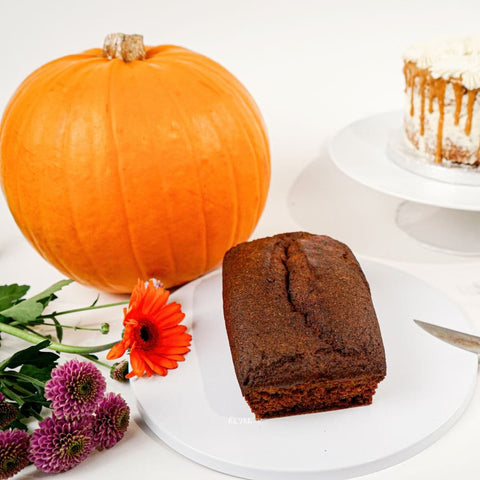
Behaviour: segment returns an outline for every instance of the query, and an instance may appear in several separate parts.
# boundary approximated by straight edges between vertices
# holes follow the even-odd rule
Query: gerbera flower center
[[[151,338],[150,329],[145,325],[143,325],[140,329],[140,334],[139,332],[140,337],[143,341],[148,342]]]
[[[136,340],[139,347],[146,350],[152,348],[156,345],[157,341],[157,329],[156,325],[147,318],[144,318],[138,321],[138,329],[135,333]]]

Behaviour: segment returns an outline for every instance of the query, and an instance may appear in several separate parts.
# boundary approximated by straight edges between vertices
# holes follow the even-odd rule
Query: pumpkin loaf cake
[[[299,232],[282,234],[239,244],[226,253],[223,264],[223,299],[225,323],[236,374],[242,393],[257,419],[328,410],[370,404],[378,383],[386,376],[386,366],[384,348],[367,281],[355,257],[347,246],[329,237]]]
[[[403,58],[406,89],[404,120],[404,130],[409,143],[430,162],[448,166],[455,165],[465,165],[477,167],[480,163],[480,88],[480,37],[465,37],[433,40],[429,42],[411,46],[405,52]]]

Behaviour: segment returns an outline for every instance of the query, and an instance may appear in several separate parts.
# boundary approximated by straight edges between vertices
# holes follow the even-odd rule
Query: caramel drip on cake
[[[421,93],[420,122],[420,133],[423,137],[424,132],[425,110],[425,95],[427,79],[427,72],[424,70],[420,70],[415,67],[415,70],[410,62],[404,65],[404,72],[406,80],[407,89],[410,88],[410,115],[413,116],[415,112],[414,111],[414,91],[416,79],[419,78],[419,89]],[[432,110],[432,98],[430,95],[429,107],[430,113]]]
[[[425,112],[425,101],[428,94],[428,115],[434,113],[434,104],[436,99],[438,111],[438,124],[436,132],[436,144],[434,147],[434,161],[438,163],[442,162],[444,150],[443,139],[445,115],[445,97],[447,85],[451,84],[454,92],[455,100],[454,125],[459,126],[462,110],[463,98],[468,92],[467,103],[467,116],[465,126],[465,134],[470,135],[472,127],[473,113],[476,98],[477,90],[468,90],[461,84],[459,79],[452,79],[446,80],[442,78],[433,78],[429,70],[420,68],[413,62],[408,61],[404,65],[404,72],[406,84],[406,92],[409,96],[410,108],[410,116],[419,115],[419,133],[422,138],[425,134],[425,129],[427,112]],[[420,98],[420,112],[415,112],[415,88]],[[418,149],[418,140],[413,140],[410,136],[409,138]],[[480,160],[480,147],[476,154]]]
[[[414,114],[414,87],[413,84],[411,88],[410,105],[410,115],[413,116]]]
[[[437,144],[435,158],[435,162],[440,163],[442,160],[442,151],[443,135],[444,113],[445,100],[446,80],[440,79],[436,79],[434,83],[435,95],[436,96],[439,110],[439,120],[437,132]]]
[[[410,67],[410,63],[406,63],[404,67],[404,72],[406,84],[406,86],[407,92],[410,87],[410,115],[413,116],[414,114],[414,90],[415,76],[413,71]]]
[[[421,75],[420,78],[420,84],[421,102],[420,123],[420,135],[423,136],[424,134],[425,112],[425,93],[426,79],[426,75]]]
[[[473,116],[473,108],[476,96],[476,90],[471,90],[468,92],[467,111],[467,119],[465,127],[465,134],[468,135],[471,133],[472,120]]]
[[[434,81],[432,77],[429,75],[427,76],[428,80],[429,98],[429,112],[430,114],[433,113],[433,108],[434,92],[433,85]]]
[[[460,83],[454,82],[452,84],[454,91],[455,97],[455,101],[456,103],[455,108],[454,125],[458,125],[459,123],[462,104],[462,101],[464,93],[464,87]]]

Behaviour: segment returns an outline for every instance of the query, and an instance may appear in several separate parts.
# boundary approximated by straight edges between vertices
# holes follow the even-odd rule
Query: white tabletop
[[[272,154],[272,180],[266,208],[255,232],[256,237],[299,229],[333,236],[349,244],[357,255],[375,259],[416,275],[442,291],[462,308],[471,322],[471,330],[480,334],[480,257],[464,257],[440,253],[421,246],[396,227],[394,217],[400,199],[359,184],[338,170],[328,156],[327,141],[339,130],[353,121],[381,112],[401,109],[403,104],[402,50],[411,43],[439,35],[470,34],[477,31],[480,6],[476,1],[456,1],[444,5],[435,0],[380,1],[330,0],[263,1],[259,0],[149,1],[70,1],[0,0],[0,43],[1,47],[0,108],[4,108],[11,94],[27,74],[48,60],[101,45],[107,32],[142,33],[147,44],[178,44],[208,55],[232,71],[248,88],[259,104],[268,127]],[[92,455],[82,465],[62,475],[64,479],[83,478],[97,479],[139,477],[217,479],[230,477],[201,466],[183,457],[161,442],[143,425],[130,386],[109,381],[109,388],[123,394],[132,409],[132,422],[125,438],[113,449]],[[410,459],[387,469],[361,477],[371,480],[476,478],[479,470],[480,390],[479,386],[461,419],[434,444]],[[0,197],[0,283],[27,283],[34,293],[63,277],[39,256],[22,237]],[[121,310],[102,311],[77,319],[86,324],[108,320],[112,325],[112,342],[121,332]],[[95,298],[96,291],[73,284],[60,295],[65,304],[85,305]],[[19,347],[20,342],[3,336],[0,358]],[[33,468],[29,468],[17,478],[43,478]],[[82,334],[78,332],[68,337],[69,341],[82,341]],[[116,297],[102,295],[101,301],[109,301]]]

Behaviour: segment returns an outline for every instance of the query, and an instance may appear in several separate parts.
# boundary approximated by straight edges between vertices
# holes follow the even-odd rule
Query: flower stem
[[[93,310],[118,306],[125,305],[129,303],[128,301],[119,302],[107,304],[84,307],[58,312],[54,312],[49,314],[40,315],[36,318],[52,318],[57,316],[80,312]]]
[[[6,377],[11,376],[15,378],[15,379],[19,379],[30,383],[37,386],[44,387],[45,385],[45,381],[39,380],[30,376],[22,374],[23,373],[17,372],[3,372],[3,375],[8,376]],[[27,391],[26,391],[26,393],[31,393]]]
[[[83,355],[104,351],[109,349],[118,342],[113,342],[108,344],[93,346],[81,346],[69,345],[52,341],[50,339],[50,345],[46,348],[59,352],[71,353]],[[35,333],[28,332],[8,324],[2,323],[0,321],[0,331],[17,337],[34,344],[37,344],[45,340],[45,337]]]
[[[112,367],[112,365],[110,365],[99,360],[98,359],[96,356],[88,354],[82,354],[82,356],[88,360],[97,364],[110,370]]]
[[[79,327],[79,326],[60,324],[62,325],[58,325],[62,328],[66,328],[76,330],[97,331],[102,332],[101,328],[85,327]],[[52,323],[47,323],[43,322],[42,325],[54,327],[58,326],[56,324]]]

